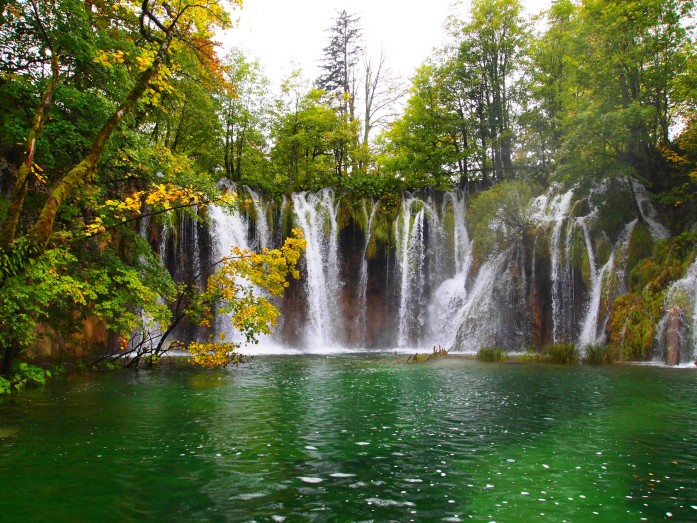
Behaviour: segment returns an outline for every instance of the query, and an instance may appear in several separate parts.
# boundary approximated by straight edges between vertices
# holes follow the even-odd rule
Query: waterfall
[[[632,177],[630,180],[636,203],[642,219],[646,224],[650,232],[654,239],[664,239],[669,237],[670,233],[667,228],[660,223],[657,218],[657,214],[649,199],[648,195],[644,186]]]
[[[236,246],[241,249],[250,249],[248,238],[249,223],[246,217],[239,212],[232,213],[216,205],[211,205],[209,211],[213,260],[216,262],[230,255],[231,248]],[[234,328],[229,314],[223,314],[217,313],[215,320],[215,328],[216,334],[224,334],[226,341],[239,343],[244,340],[238,331]],[[253,284],[247,280],[240,278],[236,283],[244,288],[253,288]]]
[[[498,289],[505,286],[502,274],[507,266],[511,255],[510,249],[502,252],[485,262],[479,271],[471,291],[456,317],[456,322],[458,326],[454,346],[457,351],[475,351],[484,346],[492,346],[499,343],[502,330],[501,321],[502,313],[499,302],[496,298]]]
[[[271,229],[268,222],[267,212],[269,204],[264,202],[257,193],[247,186],[244,187],[250,197],[255,211],[256,217],[254,221],[255,231],[255,237],[253,247],[255,250],[259,250],[270,247],[271,243]]]
[[[604,287],[604,283],[614,268],[617,276],[624,273],[616,265],[616,258],[618,248],[625,252],[633,229],[639,221],[635,219],[625,226],[623,233],[613,248],[608,260],[600,270],[596,270],[594,257],[592,257],[592,248],[585,221],[583,224],[584,236],[589,253],[589,258],[591,261],[591,294],[586,315],[583,322],[578,342],[579,346],[583,347],[604,342],[604,330],[599,328],[600,309],[602,294]]]
[[[373,222],[379,203],[378,201],[372,201],[371,210],[369,214],[364,201],[362,209],[366,225],[365,236],[365,240],[362,253],[358,287],[358,299],[359,313],[357,319],[357,327],[361,335],[360,339],[365,340],[367,336],[367,313],[368,305],[367,298],[368,276],[368,266],[367,253],[370,241],[372,237],[372,230]]]
[[[419,305],[419,300],[424,282],[424,271],[425,249],[424,238],[425,206],[423,201],[410,196],[403,200],[401,212],[395,226],[400,301],[399,306],[399,316],[397,346],[404,347],[411,343],[419,343],[414,338],[421,331],[424,322]]]
[[[564,279],[560,276],[561,254],[561,235],[562,227],[567,217],[573,194],[573,189],[554,199],[550,206],[551,214],[551,219],[554,224],[552,232],[552,236],[550,250],[551,260],[551,280],[552,306],[552,313],[553,331],[552,336],[554,344],[559,341],[559,331],[562,324],[563,285]]]
[[[667,292],[664,304],[664,314],[660,322],[658,339],[659,343],[665,343],[666,325],[668,321],[669,314],[674,313],[680,314],[683,326],[681,334],[681,350],[680,361],[686,361],[694,358],[697,351],[697,258],[693,263],[689,266],[684,277],[672,283]]]
[[[302,283],[291,286],[285,298],[276,302],[282,311],[284,322],[267,344],[305,345],[310,349],[340,348],[348,344],[369,348],[395,347],[418,349],[439,345],[458,351],[476,350],[489,344],[521,351],[531,343],[566,342],[586,345],[602,342],[612,300],[626,289],[627,250],[634,226],[640,218],[656,239],[669,233],[659,222],[645,190],[638,182],[615,178],[590,189],[590,197],[577,200],[579,188],[564,191],[554,185],[547,193],[534,199],[524,211],[527,232],[474,261],[466,220],[467,198],[463,191],[431,192],[421,195],[405,193],[397,210],[390,207],[392,200],[362,200],[355,209],[340,214],[340,200],[331,189],[293,194],[274,205],[249,188],[244,189],[249,199],[248,211],[231,214],[216,206],[209,207],[211,250],[193,220],[179,220],[177,234],[170,236],[162,254],[173,274],[183,270],[200,272],[210,261],[199,262],[196,249],[214,253],[213,261],[227,255],[231,246],[253,250],[278,245],[288,228],[288,218],[303,231],[307,246],[301,261]],[[692,347],[696,346],[695,289],[696,268],[692,265],[684,279],[674,284],[669,296],[690,293],[690,307],[683,307]],[[606,213],[605,202],[619,202],[624,214],[634,208],[637,219],[625,224],[613,222],[618,213]],[[239,337],[223,315],[218,315],[214,326],[235,342]],[[386,213],[396,212],[391,231],[383,231],[382,204]],[[369,263],[368,256],[378,238],[382,255]],[[623,224],[618,240],[611,244],[610,239]],[[356,221],[350,216],[357,210],[363,215]],[[189,238],[179,246],[174,238]]]
[[[304,234],[307,244],[305,255],[306,265],[306,286],[309,311],[306,340],[308,344],[316,346],[332,346],[342,343],[342,325],[340,315],[339,299],[342,286],[339,276],[338,223],[338,204],[331,189],[324,189],[318,193],[298,193],[292,195],[295,217]]]
[[[452,240],[452,248],[454,268],[454,274],[440,283],[433,294],[429,307],[429,333],[430,341],[435,345],[449,347],[453,346],[459,325],[457,320],[466,301],[467,295],[466,285],[472,260],[471,251],[471,244],[466,227],[466,198],[464,192],[448,192],[445,196],[442,212],[441,223],[445,223],[449,205],[452,212],[453,221]]]

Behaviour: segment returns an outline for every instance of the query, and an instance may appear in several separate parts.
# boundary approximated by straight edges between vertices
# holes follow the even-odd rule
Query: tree
[[[518,0],[475,0],[472,5],[472,20],[463,30],[464,36],[461,49],[463,57],[477,64],[483,104],[482,114],[486,119],[486,125],[482,125],[482,139],[485,132],[489,140],[490,157],[494,181],[511,175],[514,135],[514,100],[512,86],[515,74],[521,65],[519,60],[527,38],[527,25],[522,16],[522,8]]]
[[[670,144],[672,128],[677,121],[684,100],[679,88],[685,77],[694,74],[688,66],[693,45],[686,22],[695,6],[691,0],[646,0],[627,2],[586,0],[576,8],[567,2],[554,3],[549,13],[550,29],[540,42],[533,56],[538,84],[535,95],[547,113],[553,117],[556,137],[560,139],[558,159],[564,172],[571,176],[606,176],[612,172],[634,172],[659,187],[666,169],[660,150]]]
[[[72,0],[55,0],[40,3],[29,0],[13,0],[4,11],[6,25],[1,29],[3,53],[2,71],[11,71],[27,89],[39,86],[42,93],[27,134],[22,161],[9,201],[8,211],[2,223],[3,247],[0,257],[0,283],[2,287],[0,328],[4,333],[1,348],[6,373],[14,357],[27,342],[25,334],[32,331],[30,325],[65,297],[55,293],[57,289],[77,289],[67,293],[73,306],[106,296],[104,287],[96,291],[84,269],[76,272],[74,264],[80,262],[72,252],[80,251],[80,222],[74,220],[92,207],[104,188],[96,183],[99,165],[107,152],[111,161],[113,152],[107,149],[110,139],[121,124],[133,117],[136,126],[172,87],[173,79],[188,56],[215,75],[216,63],[211,36],[215,28],[228,26],[228,16],[221,3],[210,0],[199,2],[181,1],[174,7],[158,0],[112,3],[85,3]],[[96,92],[112,104],[108,111],[91,113],[105,118],[97,125],[77,164],[65,165],[45,174],[36,162],[42,133],[49,130],[47,117],[55,105],[50,102],[63,84],[82,93]],[[136,282],[146,274],[132,267],[134,261],[125,255],[112,269],[131,274],[122,286],[133,291],[136,301],[153,297],[136,291]],[[50,183],[37,210],[34,199],[27,199],[29,185]],[[41,82],[45,63],[52,64],[49,83]],[[83,254],[113,252],[97,244]],[[104,268],[105,281],[123,281]],[[100,73],[110,80],[101,84],[93,82]],[[77,285],[75,275],[80,275],[83,285]],[[87,79],[91,82],[89,90],[82,85]],[[29,292],[35,287],[39,295]]]
[[[357,77],[355,67],[359,62],[362,49],[360,41],[361,37],[360,20],[357,16],[348,14],[346,10],[342,10],[334,20],[334,25],[328,30],[330,34],[329,43],[325,49],[321,67],[325,72],[317,79],[317,86],[336,98],[340,114],[345,115],[352,121],[355,117],[356,83]]]
[[[532,64],[527,101],[527,110],[522,117],[524,127],[526,131],[526,148],[534,157],[543,170],[549,172],[554,165],[563,140],[564,124],[568,114],[574,106],[575,77],[583,59],[580,53],[578,38],[578,7],[569,0],[556,0],[544,14],[547,26],[546,31],[537,38],[533,39],[529,51]]]
[[[339,13],[330,29],[329,45],[324,49],[324,55],[321,67],[325,72],[318,78],[316,85],[329,96],[331,104],[335,107],[342,122],[342,128],[349,133],[342,132],[335,135],[333,152],[335,161],[335,170],[338,185],[342,184],[342,178],[348,175],[350,169],[357,168],[357,159],[350,154],[355,151],[358,144],[358,126],[355,113],[357,76],[356,67],[360,59],[362,49],[360,41],[361,37],[361,31],[358,17],[350,15],[344,10]]]
[[[272,165],[276,173],[276,182],[283,184],[286,179],[293,188],[303,190],[330,185],[335,178],[336,170],[335,152],[351,137],[345,130],[345,120],[340,117],[336,111],[323,103],[323,91],[315,89],[303,94],[303,85],[297,73],[284,83],[284,90],[289,99],[285,105],[284,112],[280,114],[273,128],[274,147],[271,154]]]
[[[368,56],[364,54],[363,62],[364,68],[364,88],[363,95],[364,109],[362,146],[363,154],[359,161],[358,167],[361,172],[365,172],[368,158],[370,154],[370,139],[372,131],[379,126],[384,126],[389,118],[393,116],[392,111],[396,102],[406,93],[394,79],[390,78],[390,74],[386,66],[386,59],[382,48],[376,61],[371,60]]]
[[[244,179],[258,181],[265,175],[269,168],[267,164],[268,152],[267,144],[271,114],[268,90],[268,80],[262,75],[258,61],[248,61],[240,51],[232,51],[226,59],[226,77],[227,87],[221,95],[222,115],[224,130],[224,164],[226,176],[232,180],[239,181]]]
[[[459,148],[456,130],[453,124],[453,116],[444,102],[442,85],[438,74],[439,70],[435,65],[425,64],[418,69],[412,81],[411,94],[407,101],[404,114],[385,134],[389,142],[387,149],[388,156],[385,162],[385,169],[406,181],[408,186],[450,184],[452,175],[457,173],[462,152]]]

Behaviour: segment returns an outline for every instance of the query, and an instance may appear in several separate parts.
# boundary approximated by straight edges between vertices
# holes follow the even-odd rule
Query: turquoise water
[[[174,369],[75,375],[0,401],[0,519],[7,521],[599,521],[697,521],[697,372],[689,369],[625,366],[603,367],[567,367],[479,363],[462,359],[449,359],[414,365],[397,364],[391,355],[263,356],[242,367],[213,371]]]

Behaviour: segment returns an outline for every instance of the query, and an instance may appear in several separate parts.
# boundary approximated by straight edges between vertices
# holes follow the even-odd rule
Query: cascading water
[[[365,240],[362,254],[358,287],[358,301],[359,313],[357,317],[357,323],[356,327],[360,334],[360,339],[365,341],[367,333],[367,314],[368,306],[367,299],[368,277],[368,263],[367,254],[372,235],[374,217],[378,208],[378,201],[372,201],[370,213],[368,212],[365,201],[362,209],[366,225],[365,236]]]
[[[424,281],[425,242],[424,238],[425,216],[425,205],[423,201],[413,197],[405,197],[400,214],[395,224],[399,287],[399,318],[397,342],[398,347],[404,347],[410,344],[419,344],[418,336],[423,330],[424,319],[421,313]]]
[[[299,193],[292,196],[295,217],[299,226],[302,230],[307,243],[305,254],[306,268],[306,284],[309,313],[306,340],[309,345],[320,346],[333,346],[341,343],[343,326],[339,317],[339,296],[342,285],[339,277],[338,220],[338,204],[331,189],[324,189],[318,193]]]
[[[671,341],[666,339],[667,335],[668,324],[674,315],[678,317],[678,325],[671,326],[678,331],[673,334],[679,338],[680,361],[692,361],[697,352],[697,258],[688,269],[684,277],[674,282],[668,289],[664,303],[664,314],[659,326],[659,332],[657,338],[660,346],[669,345]]]
[[[269,204],[268,202],[264,202],[258,194],[250,188],[245,186],[246,191],[250,197],[255,211],[256,217],[254,221],[255,235],[254,242],[252,246],[253,249],[258,250],[269,247],[271,243],[271,229],[269,226],[267,213]]]
[[[466,227],[466,200],[464,192],[447,192],[444,199],[441,223],[445,223],[448,211],[452,212],[452,247],[454,267],[454,275],[441,283],[434,292],[429,308],[430,339],[433,344],[446,347],[452,347],[455,341],[458,325],[457,319],[467,299],[467,290],[466,286],[472,261],[471,250],[471,244]]]
[[[500,336],[505,330],[501,324],[502,314],[501,305],[496,298],[499,289],[506,286],[502,277],[508,264],[511,254],[510,250],[506,250],[485,262],[479,271],[472,288],[456,317],[456,325],[458,325],[454,346],[458,351],[475,351],[484,346],[493,346],[500,343]]]
[[[651,202],[646,191],[645,187],[636,180],[632,178],[630,180],[636,203],[642,219],[646,224],[652,236],[656,239],[664,239],[670,236],[668,229],[659,222],[656,211]]]
[[[248,234],[248,224],[245,216],[238,212],[233,213],[213,204],[209,209],[210,227],[212,239],[212,253],[214,262],[220,260],[229,255],[232,247],[237,247],[241,249],[249,249]],[[233,327],[228,314],[216,314],[215,331],[224,335],[227,340],[237,342],[241,341],[241,336]],[[253,285],[245,280],[241,280],[239,284],[245,287]]]
[[[551,201],[547,211],[549,218],[554,225],[553,226],[550,250],[551,273],[552,315],[553,328],[552,339],[555,343],[560,341],[560,331],[562,323],[563,289],[564,278],[562,278],[560,267],[562,255],[561,242],[561,236],[563,225],[566,220],[573,195],[573,190],[571,190],[555,198]]]
[[[609,275],[614,271],[616,276],[624,276],[623,265],[625,260],[617,260],[617,251],[625,252],[632,232],[639,220],[636,219],[627,224],[620,238],[613,249],[607,262],[599,270],[595,270],[595,262],[593,256],[591,266],[591,294],[587,312],[582,325],[578,345],[582,347],[604,342],[604,331],[599,324],[602,293]],[[585,224],[584,225],[584,235],[589,251],[589,259],[592,253],[592,248]]]
[[[602,202],[609,195],[617,200],[616,186],[621,183],[631,203],[624,211],[641,220],[656,239],[666,234],[640,184],[619,181],[599,185],[588,197],[575,200],[578,190],[563,192],[553,186],[549,194],[536,198],[525,211],[527,231],[497,252],[477,260],[477,272],[472,274],[473,256],[466,220],[466,195],[458,191],[404,196],[390,236],[377,217],[391,212],[382,201],[363,201],[361,226],[346,213],[339,218],[340,201],[332,190],[294,194],[283,200],[280,212],[252,190],[245,188],[254,208],[248,213],[229,214],[215,206],[209,210],[214,261],[228,253],[231,246],[254,249],[279,245],[290,220],[303,231],[307,244],[301,267],[302,281],[281,304],[284,323],[272,341],[283,345],[306,346],[306,350],[346,346],[423,348],[438,345],[458,351],[474,351],[486,345],[498,345],[518,351],[532,343],[575,342],[583,346],[602,341],[613,298],[626,290],[625,276],[628,246],[637,219],[616,223],[609,233],[603,232]],[[235,341],[230,322],[222,318],[215,325]],[[694,286],[694,266],[685,278],[684,287]],[[691,311],[690,324],[694,347],[695,315]],[[380,226],[379,239],[372,238]],[[267,221],[280,215],[280,222]]]

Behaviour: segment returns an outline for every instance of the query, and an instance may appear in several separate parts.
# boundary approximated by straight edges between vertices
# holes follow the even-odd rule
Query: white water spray
[[[318,193],[309,193],[305,192],[292,195],[295,216],[307,242],[305,254],[306,264],[306,282],[309,318],[306,339],[309,346],[333,346],[341,343],[343,339],[339,295],[342,286],[339,278],[338,225],[338,204],[335,200],[333,189],[324,189]]]

